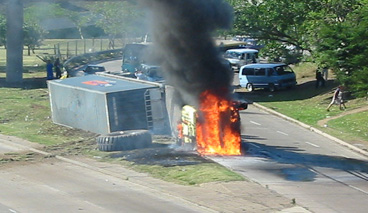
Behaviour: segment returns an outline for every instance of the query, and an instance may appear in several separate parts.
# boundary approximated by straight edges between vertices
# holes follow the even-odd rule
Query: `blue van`
[[[296,78],[295,74],[292,69],[288,65],[280,63],[278,64],[269,64],[271,63],[265,64],[258,63],[256,64],[252,64],[246,65],[241,67],[239,74],[239,82],[241,87],[245,87],[248,91],[252,91],[256,88],[266,88],[273,92],[277,89],[290,88],[296,85]]]

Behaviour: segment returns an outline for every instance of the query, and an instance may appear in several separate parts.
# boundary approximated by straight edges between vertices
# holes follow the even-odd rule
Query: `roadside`
[[[310,212],[305,209],[297,205],[290,200],[264,187],[257,183],[248,180],[242,181],[220,182],[214,182],[191,186],[180,185],[153,178],[149,175],[145,173],[141,173],[134,171],[115,163],[100,161],[98,156],[95,156],[96,159],[86,157],[82,155],[69,155],[67,156],[55,155],[51,152],[46,152],[32,147],[32,143],[28,143],[11,136],[11,141],[6,142],[24,150],[19,154],[7,154],[7,157],[13,159],[4,164],[0,164],[0,168],[13,167],[13,169],[19,165],[36,164],[42,164],[55,159],[85,168],[128,181],[135,184],[145,187],[158,193],[182,199],[184,202],[188,202],[219,212],[252,212],[256,213],[263,212],[281,212],[285,213],[306,212]],[[26,160],[16,160],[20,155],[29,156]],[[10,138],[8,136],[0,135],[0,138],[2,142]]]

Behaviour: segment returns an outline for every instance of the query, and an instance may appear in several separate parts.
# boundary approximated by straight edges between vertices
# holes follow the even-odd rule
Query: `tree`
[[[60,9],[57,4],[48,4],[42,3],[44,4],[39,4],[28,6],[30,7],[25,8],[24,13],[24,22],[23,26],[24,36],[24,44],[28,49],[28,56],[33,52],[35,48],[41,45],[44,38],[47,33],[47,31],[43,29],[40,25],[41,20],[51,17],[55,17],[61,15],[54,11],[59,11]]]
[[[2,15],[0,15],[0,46],[6,46],[6,18]]]
[[[368,91],[368,63],[367,59],[368,55],[368,33],[366,29],[368,28],[368,0],[363,0],[361,1],[335,1],[334,3],[335,8],[340,8],[340,11],[332,11],[328,10],[319,14],[315,14],[316,17],[321,17],[323,13],[324,18],[316,18],[314,25],[319,27],[316,27],[314,35],[315,56],[316,60],[319,64],[324,64],[334,70],[338,80],[357,96],[365,96]]]
[[[309,1],[295,0],[285,0],[251,1],[229,0],[229,4],[233,4],[235,12],[235,22],[233,32],[234,33],[242,35],[247,35],[253,38],[264,41],[267,45],[263,53],[266,52],[270,55],[276,57],[279,53],[288,51],[288,48],[293,47],[296,53],[300,53],[305,50],[311,51],[307,39],[304,35],[306,31],[304,23],[308,17],[308,12],[313,8],[317,7],[313,0]]]
[[[105,33],[109,35],[110,39],[111,48],[114,48],[114,42],[115,38],[121,38],[125,39],[129,37],[142,37],[147,34],[144,22],[144,14],[143,10],[139,8],[136,4],[124,1],[125,2],[97,2],[93,4],[89,7],[96,21],[96,25],[104,30]]]
[[[233,33],[247,35],[262,40],[266,43],[266,47],[262,51],[264,55],[272,56],[287,55],[287,53],[292,53],[301,54],[305,50],[309,52],[308,56],[319,65],[323,66],[327,66],[333,69],[339,81],[344,84],[355,94],[359,96],[366,95],[368,88],[367,71],[368,43],[367,39],[368,34],[367,30],[368,24],[368,0],[270,0],[264,1],[252,0],[248,1],[236,0],[228,0],[234,7],[236,17],[234,26]]]

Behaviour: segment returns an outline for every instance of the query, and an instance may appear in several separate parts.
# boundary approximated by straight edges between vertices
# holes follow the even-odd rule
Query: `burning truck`
[[[221,55],[212,36],[219,29],[231,29],[234,18],[233,8],[224,0],[142,0],[143,5],[150,9],[149,18],[153,41],[156,47],[153,56],[162,59],[160,64],[167,84],[174,86],[178,93],[177,97],[181,106],[186,105],[194,106],[193,110],[189,106],[185,106],[181,123],[182,143],[195,145],[195,149],[201,154],[237,155],[241,154],[240,146],[241,142],[239,111],[241,104],[232,101],[230,89],[232,85],[234,74],[228,65],[223,63]]]
[[[222,99],[213,93],[206,91],[201,95],[201,103],[199,109],[197,110],[192,106],[186,105],[182,108],[181,119],[178,124],[178,144],[184,147],[197,150],[201,155],[211,155],[215,154],[224,155],[241,155],[241,137],[240,118],[239,111],[247,109],[248,103],[244,101],[237,101]]]

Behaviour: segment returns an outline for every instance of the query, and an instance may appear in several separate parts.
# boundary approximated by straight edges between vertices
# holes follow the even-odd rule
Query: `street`
[[[134,212],[155,212],[159,213],[166,212],[212,212],[189,202],[186,202],[176,197],[135,184],[120,177],[116,177],[96,171],[54,159],[50,159],[39,163],[26,164],[3,168],[0,172],[0,212],[70,212]]]
[[[368,163],[367,158],[340,145],[320,135],[261,110],[251,105],[248,109],[241,113],[244,146],[246,150],[245,156],[233,157],[213,157],[212,159],[221,164],[236,171],[270,189],[278,193],[296,201],[296,203],[314,212],[321,212],[326,213],[339,212],[343,213],[348,212],[365,212],[368,205]]]

